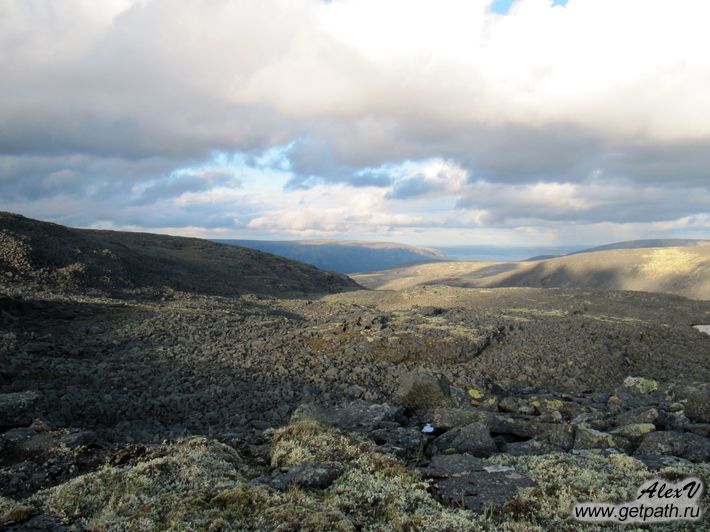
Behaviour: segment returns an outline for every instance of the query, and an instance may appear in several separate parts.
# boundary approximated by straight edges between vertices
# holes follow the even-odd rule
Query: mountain
[[[665,247],[681,247],[698,245],[710,243],[710,240],[704,239],[643,239],[641,240],[623,241],[571,252],[567,254],[570,255],[618,249],[662,248]]]
[[[251,249],[225,245],[206,240],[153,234],[67,228],[60,225],[29,219],[19,215],[2,212],[0,216],[0,273],[1,283],[18,284],[32,283],[43,288],[51,286],[73,291],[91,289],[110,292],[141,290],[161,290],[168,289],[205,294],[228,296],[242,293],[281,294],[329,293],[358,288],[357,284],[344,275],[323,271],[311,266]]]
[[[459,530],[573,530],[578,525],[548,509],[568,508],[572,500],[608,500],[608,494],[627,494],[665,471],[710,481],[708,336],[702,332],[710,314],[710,301],[694,301],[665,294],[531,288],[465,288],[429,285],[398,291],[361,290],[348,278],[258,251],[199,240],[146,234],[72,229],[0,213],[0,530]],[[687,280],[707,266],[708,246],[596,252],[532,263],[436,262],[395,270],[403,281],[421,285],[422,278],[465,285],[523,282],[550,285],[587,278],[601,285],[609,268],[623,278],[625,261],[642,277],[680,275]],[[319,297],[291,297],[305,292]]]
[[[218,242],[255,249],[310,264],[322,269],[343,273],[370,272],[384,269],[429,262],[446,260],[446,255],[436,249],[409,246],[397,243],[323,240],[281,241],[247,240],[219,240]]]
[[[462,287],[527,287],[550,288],[576,288],[602,290],[626,290],[669,293],[702,300],[710,300],[710,243],[696,243],[688,246],[627,249],[613,249],[575,254],[546,260],[514,263],[478,262],[443,262],[353,276],[362,285],[375,289],[403,289],[415,286],[437,284]]]

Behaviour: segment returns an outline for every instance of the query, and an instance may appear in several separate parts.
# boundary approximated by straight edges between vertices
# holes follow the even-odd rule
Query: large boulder
[[[430,446],[430,450],[431,454],[451,453],[469,453],[477,457],[485,457],[489,456],[497,451],[497,447],[495,442],[492,437],[486,424],[482,423],[473,423],[462,427],[458,427],[447,432],[435,439]]]
[[[656,431],[648,434],[644,437],[634,455],[669,455],[684,458],[693,462],[701,462],[710,460],[710,440],[696,434],[688,432],[683,433],[667,431]]]
[[[485,464],[482,460],[468,454],[455,454],[434,456],[429,466],[420,470],[423,476],[432,480],[431,488],[433,495],[444,504],[456,507],[462,506],[476,512],[492,511],[497,514],[502,513],[507,500],[521,488],[535,486],[531,479],[511,468]]]
[[[390,428],[397,425],[402,413],[402,408],[391,405],[358,400],[347,404],[334,407],[323,407],[310,403],[303,403],[292,413],[291,420],[296,421],[300,419],[312,419],[335,426],[348,431],[357,432],[371,432],[380,428]]]
[[[450,405],[453,403],[450,385],[446,378],[431,373],[415,371],[406,373],[401,376],[398,388],[395,395],[396,401],[405,407],[412,409],[424,409]]]
[[[710,423],[710,384],[701,383],[686,386],[678,391],[678,397],[685,402],[685,415],[692,421],[700,423]]]
[[[0,431],[6,430],[18,427],[27,426],[31,424],[33,419],[34,408],[39,398],[38,393],[31,391],[20,392],[0,394]]]

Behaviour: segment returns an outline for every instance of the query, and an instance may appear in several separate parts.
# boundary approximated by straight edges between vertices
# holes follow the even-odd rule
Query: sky
[[[147,231],[213,238],[295,239],[334,238],[393,241],[421,245],[561,246],[668,237],[710,238],[710,1],[695,0],[163,0],[1,0],[0,5],[0,209],[73,226]]]

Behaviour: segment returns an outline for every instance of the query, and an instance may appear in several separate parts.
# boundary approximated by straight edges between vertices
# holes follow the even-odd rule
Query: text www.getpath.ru
[[[699,478],[690,477],[676,483],[661,479],[653,479],[646,482],[639,488],[636,500],[619,504],[597,503],[592,502],[576,504],[572,510],[573,519],[584,522],[647,523],[657,523],[675,521],[698,521],[702,516],[702,510],[698,504],[704,489],[703,482]]]

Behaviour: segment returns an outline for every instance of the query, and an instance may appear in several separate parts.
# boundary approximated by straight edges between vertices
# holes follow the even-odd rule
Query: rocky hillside
[[[354,276],[357,281],[368,288],[379,289],[401,289],[417,286],[437,284],[464,287],[515,287],[568,288],[602,290],[624,290],[669,293],[696,299],[710,299],[710,244],[702,243],[688,246],[632,249],[617,249],[576,254],[544,260],[510,263],[480,262],[442,262]]]
[[[664,295],[513,288],[491,289],[424,287],[401,292],[353,291],[311,299],[273,299],[248,295],[228,298],[179,293],[157,300],[70,295],[13,287],[0,303],[0,530],[391,530],[514,531],[579,530],[569,515],[574,502],[631,500],[643,481],[662,475],[671,480],[693,475],[710,482],[710,369],[706,363],[710,337],[691,326],[710,322],[710,303]],[[667,522],[659,530],[687,529]]]
[[[152,234],[76,229],[30,219],[10,213],[0,213],[0,283],[52,287],[70,291],[96,290],[109,292],[152,291],[156,293],[167,290],[227,296],[243,293],[271,294],[328,293],[358,288],[357,284],[344,275],[322,271],[312,266],[253,250],[220,244],[205,240]]]
[[[416,247],[401,244],[384,242],[341,241],[328,240],[280,241],[246,240],[222,240],[221,242],[255,249],[307,263],[326,270],[349,274],[359,272],[369,272],[409,265],[446,260],[446,256],[439,251],[430,248]]]

